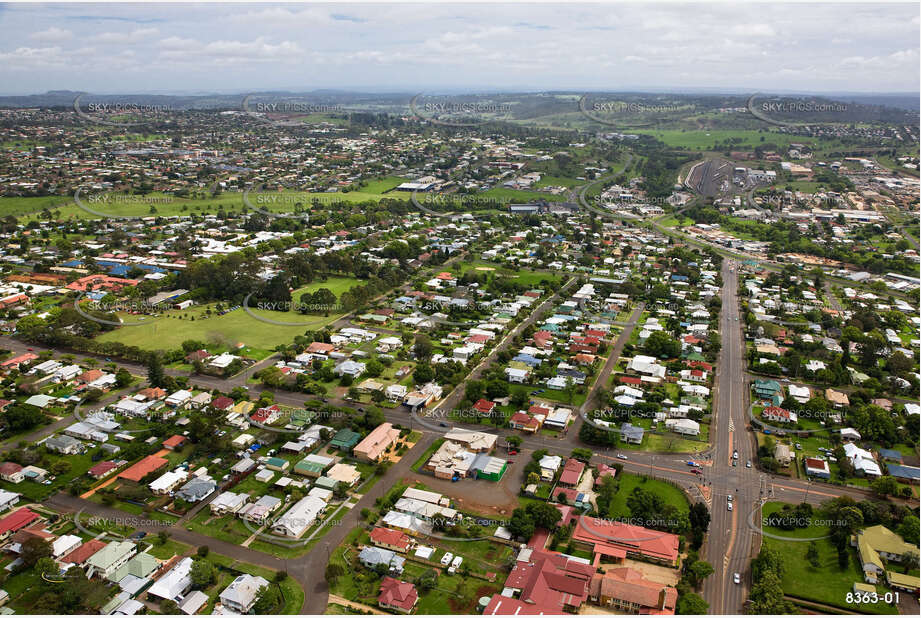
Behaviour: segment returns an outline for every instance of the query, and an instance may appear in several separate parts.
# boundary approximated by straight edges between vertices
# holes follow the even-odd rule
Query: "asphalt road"
[[[787,502],[807,501],[816,505],[835,496],[848,495],[860,501],[870,495],[862,490],[773,476],[745,466],[746,461],[755,457],[754,436],[747,430],[748,390],[744,359],[744,343],[736,295],[737,273],[729,271],[735,262],[727,258],[724,262],[720,328],[722,343],[716,378],[714,416],[711,426],[712,449],[697,459],[706,463],[701,478],[689,471],[687,457],[677,453],[653,453],[628,451],[628,461],[618,460],[610,449],[595,453],[595,461],[619,462],[629,471],[675,482],[693,499],[705,500],[700,486],[709,487],[712,518],[710,530],[702,550],[702,555],[716,570],[704,583],[702,594],[710,604],[710,613],[727,614],[741,613],[749,588],[749,561],[760,548],[760,500],[774,498]],[[360,524],[358,513],[400,481],[414,461],[445,430],[418,425],[404,409],[384,410],[388,420],[421,430],[423,438],[360,499],[359,504],[344,515],[340,525],[333,526],[311,551],[296,559],[285,560],[186,530],[179,525],[169,528],[175,540],[197,546],[206,544],[217,552],[242,561],[289,572],[305,589],[305,602],[301,613],[323,613],[327,603],[328,590],[324,575],[329,553],[335,549],[349,531]],[[559,438],[522,434],[505,428],[493,429],[480,424],[472,427],[501,435],[520,435],[523,450],[545,449],[551,453],[567,456],[577,446],[583,446],[578,440],[578,426],[583,420],[578,416],[574,425]],[[637,305],[627,326],[613,346],[611,355],[588,395],[586,409],[595,404],[598,389],[603,386],[632,331],[643,305]],[[72,512],[83,508],[93,515],[127,517],[135,516],[63,493],[49,499],[49,506]],[[570,280],[555,294],[543,302],[476,367],[470,378],[480,375],[521,330],[534,321],[574,280]],[[231,380],[195,375],[189,379],[195,386],[228,390],[242,383],[255,367]],[[71,416],[18,439],[33,441],[72,421]],[[302,406],[306,395],[276,390],[276,402]],[[464,394],[461,384],[435,408],[445,410],[457,405]],[[44,348],[3,337],[0,345],[16,351]],[[129,363],[118,363],[137,375],[145,375],[146,367]],[[729,494],[734,495],[733,512],[725,508]],[[732,451],[739,450],[738,466],[732,466]],[[734,573],[742,575],[742,583],[736,586],[731,579]],[[142,529],[155,532],[163,528],[153,525]],[[358,406],[351,402],[332,401],[337,405]],[[74,354],[84,359],[91,355]]]
[[[746,518],[754,513],[756,523],[760,521],[760,477],[756,468],[746,468],[746,462],[756,458],[751,434],[747,432],[745,414],[748,389],[745,381],[744,347],[737,298],[737,273],[732,260],[724,260],[722,272],[723,283],[720,321],[721,345],[715,386],[716,396],[710,433],[713,443],[711,476],[711,522],[708,536],[701,554],[716,570],[705,582],[702,595],[710,604],[710,612],[720,614],[740,614],[749,588],[747,576],[749,560],[760,547],[760,538],[746,523]],[[734,573],[739,573],[743,580],[740,584],[733,584]],[[728,495],[733,496],[733,511],[728,511]],[[733,460],[733,454],[737,451],[738,460]]]

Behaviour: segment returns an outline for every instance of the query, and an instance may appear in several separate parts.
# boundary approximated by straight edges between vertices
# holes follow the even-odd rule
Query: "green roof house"
[[[140,579],[143,579],[148,577],[159,568],[160,564],[158,560],[153,556],[147,553],[137,554],[107,577],[108,580],[115,583],[120,582],[124,577],[131,575]]]
[[[354,431],[349,428],[343,428],[338,431],[332,439],[330,443],[330,446],[337,449],[350,452],[355,445],[361,440],[361,434]]]

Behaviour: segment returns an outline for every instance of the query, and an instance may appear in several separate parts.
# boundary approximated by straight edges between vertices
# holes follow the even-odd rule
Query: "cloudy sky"
[[[157,92],[245,92],[266,89],[310,90],[321,87],[377,91],[541,90],[704,89],[818,92],[913,92],[919,89],[919,13],[917,3],[767,4],[733,2],[706,4],[345,4],[0,4],[0,94],[23,94],[59,90],[79,90],[100,93]]]

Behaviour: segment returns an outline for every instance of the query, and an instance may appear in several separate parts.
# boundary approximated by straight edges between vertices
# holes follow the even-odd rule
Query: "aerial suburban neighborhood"
[[[921,366],[917,5],[794,5],[816,19],[791,27],[793,5],[533,4],[398,5],[205,3],[5,6],[0,128],[0,614],[169,615],[907,614],[919,613],[919,438]],[[716,55],[740,70],[735,84],[710,65]],[[850,24],[888,35],[854,42]],[[781,34],[800,50],[795,58],[775,49]],[[817,56],[808,81],[798,77],[805,54]],[[698,61],[679,71],[670,69],[674,55]],[[755,51],[777,57],[762,73]],[[608,47],[574,59],[585,43]]]

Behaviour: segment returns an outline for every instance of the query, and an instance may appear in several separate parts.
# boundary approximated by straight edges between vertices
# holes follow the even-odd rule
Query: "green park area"
[[[226,190],[212,194],[205,189],[182,197],[168,193],[154,192],[142,195],[109,194],[110,202],[94,202],[87,195],[81,194],[81,201],[88,209],[80,208],[71,196],[13,197],[0,197],[0,216],[13,216],[27,218],[39,218],[43,211],[48,210],[58,219],[99,219],[101,214],[124,217],[182,216],[216,214],[220,211],[231,212],[241,212],[248,208],[244,200],[242,191]],[[386,176],[353,190],[313,193],[286,191],[264,192],[273,197],[273,203],[262,205],[257,197],[261,194],[254,191],[249,194],[249,201],[254,207],[273,212],[292,212],[297,208],[315,203],[321,208],[332,207],[338,202],[357,203],[388,198],[408,200],[408,194],[393,193],[392,189],[407,180],[396,176]]]
[[[810,519],[808,526],[791,530],[769,525],[763,525],[764,536],[763,541],[764,545],[779,552],[784,558],[784,570],[780,581],[786,595],[809,602],[820,603],[851,612],[877,614],[898,613],[896,608],[881,602],[877,604],[861,604],[847,603],[846,595],[853,590],[854,583],[863,583],[864,579],[859,557],[855,548],[847,546],[848,562],[845,567],[840,567],[837,550],[831,539],[831,530],[823,516],[817,510]],[[780,502],[766,502],[762,508],[762,523],[779,522],[779,512],[785,505]],[[813,542],[818,556],[811,562],[807,555]],[[884,594],[887,589],[883,586],[876,586],[879,593]]]
[[[212,346],[259,360],[266,357],[278,345],[291,343],[294,337],[307,331],[320,329],[336,321],[346,312],[342,311],[326,314],[302,314],[295,310],[302,294],[326,288],[338,297],[345,291],[360,282],[352,277],[331,277],[325,281],[316,281],[292,293],[292,305],[286,312],[254,308],[249,310],[258,317],[282,323],[276,324],[260,320],[241,307],[220,315],[216,303],[190,307],[182,310],[169,310],[156,317],[118,314],[125,323],[141,325],[123,326],[98,336],[98,340],[104,342],[117,342],[146,349],[172,350],[180,347],[183,342],[189,340],[203,341]],[[258,303],[253,303],[251,307],[258,307]]]
[[[607,517],[612,518],[629,518],[631,513],[626,501],[636,487],[653,493],[662,499],[666,505],[672,506],[684,513],[689,512],[689,503],[683,491],[677,487],[664,481],[622,471],[616,478],[618,489],[608,508]]]

